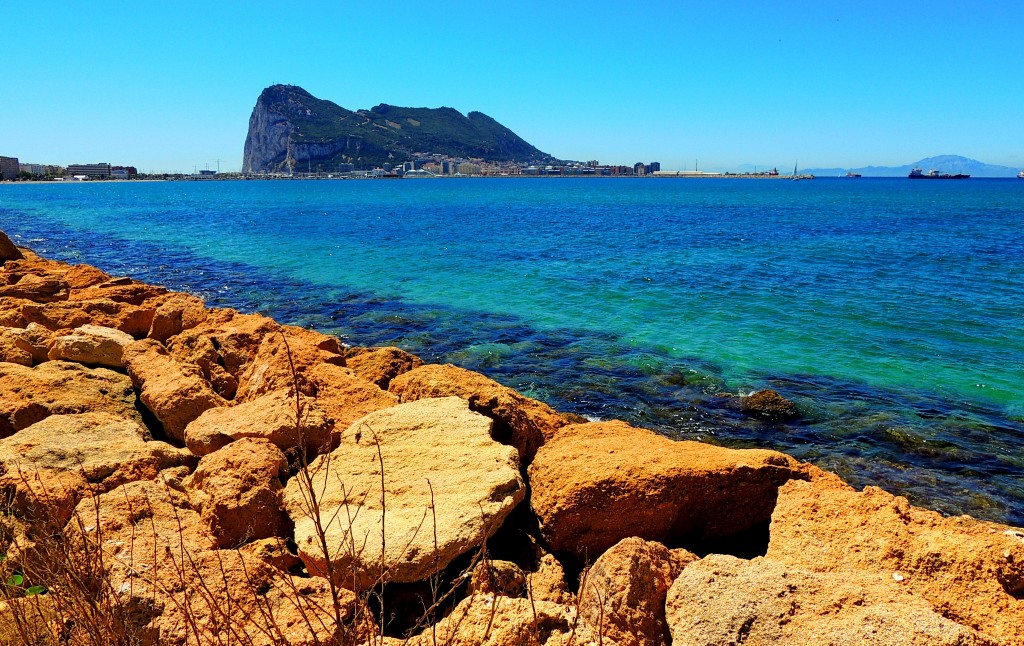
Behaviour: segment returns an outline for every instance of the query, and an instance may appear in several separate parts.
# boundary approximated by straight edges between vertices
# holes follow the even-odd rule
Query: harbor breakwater
[[[675,441],[619,421],[587,422],[457,366],[429,364],[397,348],[351,348],[330,336],[228,309],[209,308],[196,296],[39,257],[0,234],[0,487],[6,503],[3,531],[7,585],[0,626],[4,636],[69,631],[85,644],[94,599],[144,643],[217,643],[227,633],[240,643],[658,644],[752,643],[1012,644],[1024,641],[1024,529],[922,510],[873,486],[859,491],[827,472],[779,452]],[[92,567],[88,605],[66,569]]]

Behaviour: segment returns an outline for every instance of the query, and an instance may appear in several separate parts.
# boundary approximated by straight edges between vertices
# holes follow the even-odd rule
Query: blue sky
[[[191,171],[194,166],[238,170],[250,113],[260,90],[273,83],[292,83],[352,110],[383,103],[476,110],[489,114],[538,147],[558,157],[614,163],[660,160],[665,168],[732,168],[744,164],[812,167],[898,165],[936,154],[961,154],[990,163],[1024,167],[1024,49],[1024,2],[603,2],[287,2],[61,3],[45,5],[0,0],[0,41],[6,54],[0,77],[0,153],[39,163],[107,162],[134,165],[145,171]]]

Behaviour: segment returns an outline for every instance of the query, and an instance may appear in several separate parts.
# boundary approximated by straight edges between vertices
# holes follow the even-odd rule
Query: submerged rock
[[[740,399],[740,408],[742,412],[750,416],[770,421],[783,421],[797,417],[799,412],[795,404],[782,396],[774,390],[762,390]]]

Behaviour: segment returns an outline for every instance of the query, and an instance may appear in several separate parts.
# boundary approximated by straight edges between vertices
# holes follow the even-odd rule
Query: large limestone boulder
[[[566,426],[540,449],[528,472],[532,490],[531,505],[541,524],[541,531],[555,552],[572,552],[584,558],[597,556],[619,541],[632,536],[672,544],[682,541],[705,541],[739,533],[768,521],[774,508],[778,487],[790,479],[808,479],[824,472],[781,453],[765,450],[734,450],[691,441],[675,441],[617,421]]]
[[[515,447],[519,452],[522,463],[526,465],[531,462],[539,447],[566,423],[566,419],[542,402],[524,397],[514,390],[506,387],[480,374],[448,364],[443,365],[429,364],[399,375],[390,382],[389,390],[399,396],[402,403],[427,398],[457,396],[467,400],[472,410],[485,414],[495,421],[493,436],[498,441]]]
[[[52,360],[66,360],[91,365],[96,365],[119,369],[124,368],[123,349],[135,341],[131,336],[116,329],[92,325],[85,325],[78,328],[71,333],[54,337],[48,352],[48,358]]]
[[[0,441],[0,463],[5,474],[4,479],[15,477],[18,471],[29,477],[37,470],[45,470],[53,473],[78,472],[98,491],[107,491],[127,482],[154,478],[160,470],[182,465],[194,460],[187,451],[153,439],[150,433],[135,421],[104,412],[92,412],[72,415],[52,415]]]
[[[284,504],[295,525],[295,538],[299,553],[310,572],[322,576],[328,568],[315,529],[309,491],[319,492],[319,516],[326,529],[327,546],[337,557],[334,561],[336,581],[347,586],[368,587],[381,578],[397,582],[421,581],[480,543],[497,529],[526,493],[515,451],[490,439],[490,419],[470,411],[466,401],[455,397],[412,402],[372,413],[354,423],[333,452],[319,457],[310,465],[311,483],[300,473],[288,482]]]
[[[124,348],[125,365],[142,402],[160,421],[166,434],[177,441],[184,442],[186,426],[208,409],[226,405],[225,401],[215,393],[209,383],[204,380],[195,366],[176,362],[160,343],[151,339],[143,339]]]
[[[1024,529],[976,520],[966,516],[947,518],[937,513],[911,506],[905,498],[894,496],[876,487],[867,487],[861,492],[830,480],[811,483],[790,483],[780,489],[778,504],[772,518],[771,537],[767,557],[791,567],[835,574],[838,579],[855,573],[867,573],[898,581],[899,587],[930,603],[937,612],[1005,643],[1024,643]]]
[[[0,230],[0,265],[11,260],[19,260],[24,257],[20,250],[16,247],[6,233]]]
[[[284,452],[302,446],[308,453],[319,452],[328,444],[333,423],[316,401],[300,395],[298,410],[294,395],[286,390],[279,390],[250,401],[228,408],[212,408],[206,411],[185,428],[185,443],[196,455],[206,455],[235,440],[246,438],[261,438],[269,441]]]
[[[387,389],[391,381],[398,376],[423,365],[423,361],[418,357],[398,348],[389,346],[372,348],[350,348],[346,354],[346,367],[350,368],[357,376],[374,383],[382,389]]]
[[[762,558],[745,561],[729,555],[711,555],[687,566],[672,585],[668,595],[666,612],[674,644],[799,644],[810,646],[861,644],[876,646],[933,645],[958,646],[994,646],[998,643],[965,626],[944,617],[923,600],[916,597],[887,577],[860,573],[824,574],[801,570]]]
[[[183,487],[192,494],[193,503],[200,508],[203,521],[207,523],[222,548],[234,548],[250,541],[283,535],[285,528],[289,529],[281,507],[282,480],[287,477],[287,463],[283,452],[265,439],[244,438],[202,458],[195,471],[183,481]]]
[[[578,608],[581,624],[587,634],[624,645],[647,646],[664,646],[671,641],[665,617],[665,601],[669,588],[687,563],[697,560],[696,556],[682,550],[671,551],[663,545],[634,537],[624,539],[600,556],[583,578],[579,595]]]
[[[129,377],[104,368],[87,368],[79,364],[54,360],[31,368],[10,363],[0,363],[0,438],[10,435],[55,414],[73,414],[91,412],[105,412],[142,424],[142,419],[135,407],[135,394]]]

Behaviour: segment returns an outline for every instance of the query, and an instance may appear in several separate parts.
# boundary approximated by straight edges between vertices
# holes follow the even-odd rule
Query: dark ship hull
[[[951,179],[955,180],[960,179],[966,179],[970,178],[970,174],[955,174],[941,173],[935,170],[933,170],[928,173],[924,173],[918,168],[914,168],[908,176],[909,179],[917,179],[944,180]]]

